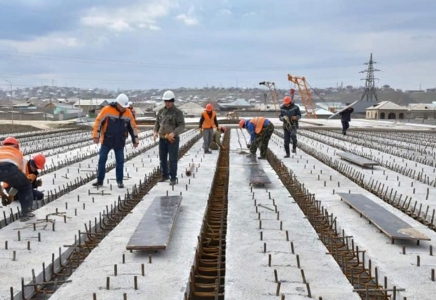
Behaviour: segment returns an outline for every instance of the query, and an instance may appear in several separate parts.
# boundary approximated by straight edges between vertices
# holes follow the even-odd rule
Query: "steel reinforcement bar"
[[[389,204],[403,212],[436,232],[435,215],[436,217],[436,209],[430,210],[430,206],[424,207],[422,203],[419,204],[415,199],[414,203],[411,196],[405,196],[403,199],[403,195],[383,182],[372,179],[365,181],[365,175],[347,164],[334,160],[328,155],[314,149],[304,143],[299,142],[298,147],[305,152],[341,174]],[[274,132],[279,136],[284,137],[280,132]],[[427,199],[429,194],[429,188],[427,188]],[[415,188],[413,188],[413,193],[415,192]]]
[[[229,162],[229,150],[221,150],[217,162],[217,166],[209,196],[207,207],[195,255],[194,264],[191,268],[189,284],[184,296],[185,300],[220,300],[224,299],[224,286],[226,254],[227,213],[228,205]],[[228,146],[230,137],[229,130],[224,136],[223,145]]]
[[[11,286],[11,300],[18,299],[38,300],[47,299],[59,288],[65,283],[69,282],[68,278],[83,262],[86,258],[113,229],[130,213],[143,198],[158,182],[161,177],[160,169],[156,168],[151,172],[145,176],[144,181],[140,181],[139,184],[134,186],[131,193],[127,193],[122,201],[120,196],[110,207],[107,206],[105,211],[94,219],[94,225],[91,221],[84,225],[85,231],[79,231],[76,237],[73,245],[63,245],[68,248],[62,253],[59,247],[59,256],[57,259],[55,253],[52,254],[52,263],[47,267],[43,262],[42,271],[37,277],[34,270],[32,268],[32,281],[26,284],[22,279],[22,287],[19,293],[15,294]],[[178,155],[179,159],[185,155],[192,146],[200,139],[201,135],[197,135],[180,149]],[[32,298],[25,298],[23,294],[24,290],[26,295],[32,294]],[[50,221],[47,215],[48,223]]]
[[[300,182],[290,168],[289,170],[269,149],[267,157],[269,162],[289,192],[318,234],[320,238],[345,275],[361,298],[367,300],[386,300],[391,299],[390,290],[394,296],[399,289],[395,287],[388,289],[387,282],[387,277],[384,278],[384,286],[380,285],[377,266],[373,269],[373,267],[370,259],[367,265],[365,262],[365,251],[358,248],[351,237],[346,235],[344,230],[338,233],[336,218],[323,207],[321,201],[315,199],[315,195],[305,188],[305,185]]]

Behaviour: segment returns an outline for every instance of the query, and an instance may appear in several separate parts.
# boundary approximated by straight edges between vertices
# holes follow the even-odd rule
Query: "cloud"
[[[12,40],[0,40],[0,46],[7,47],[13,47],[16,51],[26,53],[33,53],[44,52],[48,50],[52,50],[56,49],[60,50],[62,48],[79,48],[85,46],[85,42],[76,37],[68,36],[61,36],[56,34],[52,34],[47,36],[42,37],[38,37],[31,40],[20,40],[16,41]]]
[[[218,15],[224,16],[227,15],[231,15],[232,13],[230,10],[226,9],[220,9],[218,13]]]
[[[116,32],[132,31],[139,29],[159,30],[161,28],[157,24],[158,20],[168,15],[171,9],[175,8],[177,4],[175,0],[153,0],[155,1],[142,2],[126,6],[113,8],[109,7],[94,7],[87,10],[81,20],[81,24],[86,27],[101,28]]]
[[[257,13],[252,11],[250,12],[244,13],[243,16],[248,16],[246,17],[253,16],[257,15]]]
[[[182,21],[185,25],[190,26],[196,25],[199,23],[198,19],[194,16],[195,12],[195,8],[192,6],[191,6],[187,14],[178,14],[180,15],[176,16],[176,19]]]

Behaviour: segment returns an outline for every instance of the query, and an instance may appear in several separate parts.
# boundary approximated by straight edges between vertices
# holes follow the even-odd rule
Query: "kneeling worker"
[[[27,221],[36,215],[33,215],[30,211],[32,204],[32,185],[24,173],[25,162],[17,140],[12,137],[7,137],[2,143],[2,147],[0,147],[0,181],[8,184],[14,187],[15,192],[20,193],[21,197],[20,201],[21,207],[21,214],[20,221]],[[4,197],[3,188],[1,188],[2,201]]]
[[[222,127],[218,127],[216,131],[213,134],[212,142],[210,144],[209,148],[213,150],[220,150],[218,149],[226,150],[226,147],[221,144],[221,133],[225,133],[227,129],[225,126],[220,126]]]
[[[45,165],[46,159],[43,154],[35,154],[26,164],[25,174],[29,181],[31,182],[32,186],[33,200],[41,200],[45,197],[43,193],[36,188],[42,186],[42,180],[37,178],[39,174],[38,169],[43,170]],[[8,193],[9,193],[12,188],[5,182],[4,187]],[[18,192],[12,200],[19,200],[20,194]]]

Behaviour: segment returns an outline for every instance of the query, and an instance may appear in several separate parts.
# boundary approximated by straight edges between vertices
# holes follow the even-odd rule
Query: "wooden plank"
[[[414,228],[409,224],[374,202],[372,200],[361,194],[338,193],[342,200],[344,201],[363,216],[393,240],[395,239],[416,240],[431,240],[431,239]]]
[[[165,250],[168,246],[175,222],[179,211],[182,198],[181,196],[157,196],[153,201],[145,213],[138,226],[132,235],[126,247],[127,250]]]
[[[270,184],[271,182],[269,178],[258,161],[257,162],[256,157],[248,156],[249,163],[245,164],[245,168],[249,176],[249,180],[251,184],[259,185],[262,184]]]
[[[336,154],[343,159],[353,163],[359,165],[363,167],[371,166],[372,167],[375,165],[379,165],[378,163],[373,161],[348,152],[341,152]]]

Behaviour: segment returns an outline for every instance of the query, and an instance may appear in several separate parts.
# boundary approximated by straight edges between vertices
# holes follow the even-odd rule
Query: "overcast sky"
[[[364,1],[344,0],[202,0],[187,1],[183,0],[16,0],[12,1],[0,0],[0,87],[9,88],[8,80],[16,87],[44,85],[132,89],[220,86],[256,87],[260,81],[274,81],[279,89],[292,87],[286,75],[304,76],[312,87],[326,87],[340,85],[362,86],[364,74],[360,74],[372,53],[378,69],[376,86],[388,84],[395,88],[407,89],[436,88],[436,0],[368,0]]]

